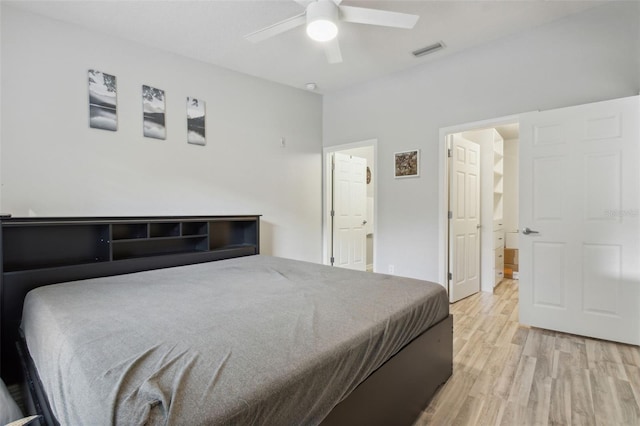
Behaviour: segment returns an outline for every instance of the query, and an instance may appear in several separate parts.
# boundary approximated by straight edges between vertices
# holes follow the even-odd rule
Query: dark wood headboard
[[[29,290],[42,286],[69,281],[115,275],[259,254],[259,215],[246,216],[198,216],[128,217],[0,218],[0,374],[6,383],[16,383],[20,377],[20,367],[15,343],[18,339],[24,299]]]

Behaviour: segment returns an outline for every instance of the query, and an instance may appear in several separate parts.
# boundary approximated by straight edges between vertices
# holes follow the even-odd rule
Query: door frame
[[[374,231],[373,250],[373,271],[376,272],[377,244],[377,237],[378,223],[377,216],[378,210],[377,206],[378,196],[377,166],[378,162],[378,139],[369,139],[357,142],[327,147],[323,147],[323,166],[322,191],[323,195],[322,204],[322,232],[323,236],[322,241],[323,264],[330,265],[332,233],[330,216],[331,202],[333,195],[333,189],[331,183],[331,156],[333,153],[357,148],[372,147],[374,155],[374,164],[371,166],[372,178],[374,182],[374,222],[373,227]]]
[[[450,170],[448,153],[449,135],[484,128],[494,127],[519,122],[519,114],[466,123],[445,127],[439,128],[439,172],[438,176],[439,194],[439,263],[439,278],[449,294],[448,264],[449,262],[449,229],[448,222],[449,200],[449,176]],[[480,287],[482,291],[482,285]]]

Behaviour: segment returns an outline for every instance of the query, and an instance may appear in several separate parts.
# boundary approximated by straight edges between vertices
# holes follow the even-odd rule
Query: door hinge
[[[450,159],[452,156],[452,151],[451,149],[447,149],[447,155]]]
[[[331,210],[330,215],[332,217],[336,216],[335,215],[335,211],[333,210]]]
[[[330,260],[331,265],[333,266],[335,261],[335,258],[333,257],[331,257]]]
[[[452,219],[453,217],[453,213],[452,211],[448,211],[448,219]]]
[[[448,279],[451,280],[452,280],[452,274],[450,271],[448,274]]]

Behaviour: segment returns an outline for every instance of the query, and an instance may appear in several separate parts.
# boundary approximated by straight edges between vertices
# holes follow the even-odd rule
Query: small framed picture
[[[419,150],[407,151],[394,153],[394,174],[395,178],[415,177],[419,177]]]
[[[117,131],[117,94],[116,77],[112,75],[96,70],[90,69],[88,72],[89,94],[89,123],[91,128],[113,131]]]
[[[159,89],[146,85],[142,85],[143,115],[143,135],[146,137],[165,140],[166,138],[165,115],[165,94],[164,90]]]
[[[187,142],[191,144],[202,145],[206,145],[205,126],[205,101],[187,96]]]

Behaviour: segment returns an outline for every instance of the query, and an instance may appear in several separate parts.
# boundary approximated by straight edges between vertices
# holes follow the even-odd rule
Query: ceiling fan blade
[[[245,35],[246,39],[254,43],[259,42],[304,24],[306,23],[305,11],[300,14],[282,21],[249,34]]]
[[[414,27],[420,16],[417,15],[373,9],[348,6],[339,6],[342,20],[348,22],[374,25],[410,29]]]
[[[339,43],[337,38],[323,43],[325,52],[327,59],[330,64],[341,63],[342,61],[342,57],[340,48]]]

